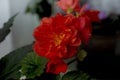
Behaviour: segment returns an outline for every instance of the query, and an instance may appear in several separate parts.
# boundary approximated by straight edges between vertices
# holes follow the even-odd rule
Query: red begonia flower
[[[95,10],[86,10],[87,4],[83,6],[80,10],[79,14],[77,15],[78,19],[77,21],[76,19],[76,22],[78,26],[76,26],[77,29],[79,34],[81,37],[82,42],[85,42],[83,43],[88,44],[88,42],[91,36],[92,31],[92,27],[91,22],[100,22],[99,15],[99,11]]]
[[[79,0],[61,0],[57,2],[57,6],[59,6],[63,11],[67,12],[69,9],[73,11],[79,11],[80,7],[79,4]]]
[[[70,10],[80,12],[75,16],[77,17],[73,16],[75,15],[69,14],[65,16],[61,15],[62,14],[57,14],[55,17],[45,18],[42,19],[40,25],[36,28],[34,32],[35,42],[33,48],[34,46],[34,51],[40,56],[46,57],[49,61],[47,65],[46,72],[51,73],[58,74],[61,72],[66,72],[67,68],[67,64],[62,61],[62,59],[67,59],[72,57],[77,54],[78,48],[81,44],[81,42],[84,42],[86,44],[88,43],[89,39],[91,36],[92,29],[91,22],[98,22],[100,21],[98,17],[99,11],[89,10],[85,10],[85,9],[87,5],[83,6],[81,9],[79,5],[79,0],[61,0],[57,2],[57,4],[60,8],[66,12],[70,9]]]
[[[65,73],[67,69],[67,64],[65,63],[60,59],[54,59],[56,60],[52,59],[54,60],[50,60],[47,65],[47,69],[46,72],[49,73],[59,74],[60,72]]]
[[[62,14],[58,14],[54,17],[48,18],[43,18],[41,21],[41,22],[40,26],[37,27],[34,32],[34,36],[36,40],[34,46],[34,51],[39,55],[47,58],[51,61],[48,62],[47,68],[47,72],[49,72],[57,74],[61,72],[65,72],[67,67],[67,63],[66,65],[62,60],[63,59],[67,59],[73,57],[75,55],[76,55],[78,49],[78,45],[79,47],[81,43],[81,38],[82,37],[78,36],[78,31],[76,27],[74,26],[76,26],[75,21],[76,17],[72,16],[74,15],[69,14],[65,16],[60,15]]]
[[[71,57],[75,55],[77,51],[78,46],[81,44],[81,40],[77,33],[78,33],[77,29],[76,29],[73,24],[72,26],[72,22],[73,16],[71,15],[63,16],[60,14],[56,14],[58,15],[52,18],[45,18],[41,21],[41,25],[36,28],[34,32],[34,36],[36,40],[35,44],[34,45],[34,49],[37,54],[41,56],[47,57],[49,59],[57,58],[66,59]]]

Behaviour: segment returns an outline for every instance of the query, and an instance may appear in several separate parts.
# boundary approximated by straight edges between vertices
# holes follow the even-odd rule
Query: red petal
[[[85,13],[85,15],[89,17],[92,22],[100,22],[99,15],[99,11],[93,10],[87,10]]]
[[[50,60],[47,65],[47,70],[46,71],[47,73],[51,73],[58,74],[62,72],[65,73],[67,69],[67,64],[65,63],[60,59],[54,59],[56,60],[52,59],[54,60]]]
[[[67,46],[67,53],[63,55],[65,56],[62,58],[66,59],[70,58],[76,55],[77,51],[78,51],[78,47],[71,46]]]

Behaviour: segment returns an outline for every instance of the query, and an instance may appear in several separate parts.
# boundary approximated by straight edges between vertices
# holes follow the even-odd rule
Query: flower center
[[[69,14],[73,12],[73,10],[70,6],[67,10],[67,14]]]
[[[60,46],[60,45],[63,41],[64,36],[65,38],[65,34],[62,33],[54,35],[54,37],[53,41],[55,45],[56,46]]]

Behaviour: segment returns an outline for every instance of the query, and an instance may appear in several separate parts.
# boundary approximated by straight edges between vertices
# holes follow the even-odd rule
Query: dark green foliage
[[[30,52],[21,62],[21,68],[22,66],[21,71],[22,75],[24,75],[28,78],[26,79],[32,79],[36,77],[41,75],[44,71],[44,70],[46,67],[46,65],[48,61],[46,58],[38,56],[36,53],[32,52]]]
[[[19,71],[21,66],[20,67],[20,62],[26,55],[28,53],[32,51],[32,45],[29,45],[24,47],[14,50],[16,51],[11,52],[0,60],[0,80],[10,80],[8,79],[12,80],[16,79],[15,80],[19,79],[20,75],[21,75]]]
[[[60,74],[58,75],[53,74],[49,73],[45,73],[44,71],[43,75],[42,73],[40,77],[37,77],[34,79],[31,80],[61,80],[61,78]]]
[[[2,27],[0,30],[0,41],[1,43],[10,32],[11,30],[10,29],[13,24],[14,19],[17,15],[16,13],[15,15],[11,17],[8,21],[9,22],[4,23],[3,29]]]
[[[73,71],[66,73],[62,78],[62,80],[94,80],[96,79],[92,79],[88,74],[82,72]]]

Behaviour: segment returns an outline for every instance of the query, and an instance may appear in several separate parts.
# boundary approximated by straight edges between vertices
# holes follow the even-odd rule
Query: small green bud
[[[87,52],[86,51],[82,49],[82,50],[79,51],[77,55],[77,59],[80,61],[83,61],[86,56],[87,56]]]

